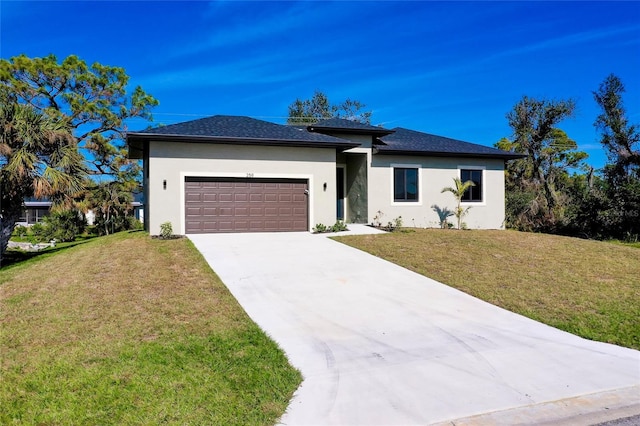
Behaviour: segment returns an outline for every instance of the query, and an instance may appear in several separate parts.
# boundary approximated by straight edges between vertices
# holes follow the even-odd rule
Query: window
[[[394,201],[399,202],[418,202],[418,168],[404,168],[398,167],[393,169],[394,171]]]
[[[467,191],[463,194],[462,201],[467,202],[482,202],[483,200],[482,196],[483,192],[483,187],[482,189],[483,181],[482,182],[483,174],[483,170],[479,169],[460,169],[460,178],[463,183],[470,180],[474,182],[475,186],[470,187]]]

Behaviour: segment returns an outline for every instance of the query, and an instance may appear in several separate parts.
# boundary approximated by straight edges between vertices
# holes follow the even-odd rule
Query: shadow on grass
[[[39,251],[33,251],[33,252],[16,249],[10,249],[5,252],[3,256],[1,268],[3,269],[15,266],[22,263],[29,261],[36,258],[44,258],[54,254],[87,242],[98,237],[94,236],[84,236],[79,238],[72,242],[59,243],[54,247],[47,248]]]

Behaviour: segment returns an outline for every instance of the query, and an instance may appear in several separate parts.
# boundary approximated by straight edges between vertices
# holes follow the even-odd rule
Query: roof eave
[[[143,159],[144,151],[144,139],[130,139],[127,133],[126,140],[128,151],[128,155],[127,153],[128,158],[133,159]]]
[[[324,148],[332,148],[346,150],[360,146],[360,144],[346,141],[342,142],[336,141],[310,141],[291,139],[251,138],[209,136],[187,135],[176,135],[145,133],[131,132],[126,135],[127,142],[130,147],[133,146],[135,150],[140,148],[139,142],[158,141],[193,142],[214,143],[220,144],[229,143],[240,145],[261,145],[278,146],[301,147]]]
[[[501,159],[507,161],[526,157],[526,155],[511,153],[473,153],[455,152],[433,151],[422,151],[400,150],[391,150],[386,149],[382,150],[378,150],[377,154],[386,155],[398,155],[421,156],[446,157],[478,158],[484,158]]]

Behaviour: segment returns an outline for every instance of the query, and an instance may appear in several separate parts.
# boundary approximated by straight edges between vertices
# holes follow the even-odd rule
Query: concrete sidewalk
[[[324,237],[307,233],[241,234],[189,235],[191,239],[247,312],[286,352],[292,364],[302,372],[305,379],[280,422],[285,425],[308,425],[545,424],[590,424],[640,413],[640,351],[585,340],[501,309],[400,267]]]

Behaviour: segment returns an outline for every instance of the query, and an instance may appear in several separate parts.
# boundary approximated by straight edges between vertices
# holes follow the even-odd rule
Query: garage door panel
[[[236,219],[233,224],[235,233],[236,232],[249,231],[249,221],[245,220],[240,220]]]
[[[277,217],[278,215],[278,208],[276,207],[265,207],[264,210],[264,216],[269,217]]]
[[[187,233],[227,232],[304,231],[308,230],[308,201],[305,191],[308,187],[307,182],[283,179],[244,179],[222,178],[187,178],[185,183],[185,221]]]
[[[234,230],[234,222],[230,221],[218,221],[217,223],[217,227],[215,232],[233,232]]]
[[[199,193],[193,192],[186,192],[185,199],[187,203],[198,203],[202,201],[203,194]],[[188,188],[187,187],[187,191],[190,189]]]
[[[266,229],[270,231],[277,231],[279,228],[279,224],[278,220],[265,220],[264,223],[265,230]]]
[[[234,213],[233,213],[236,218],[240,217],[244,217],[249,216],[249,209],[245,207],[235,207],[234,209]]]

